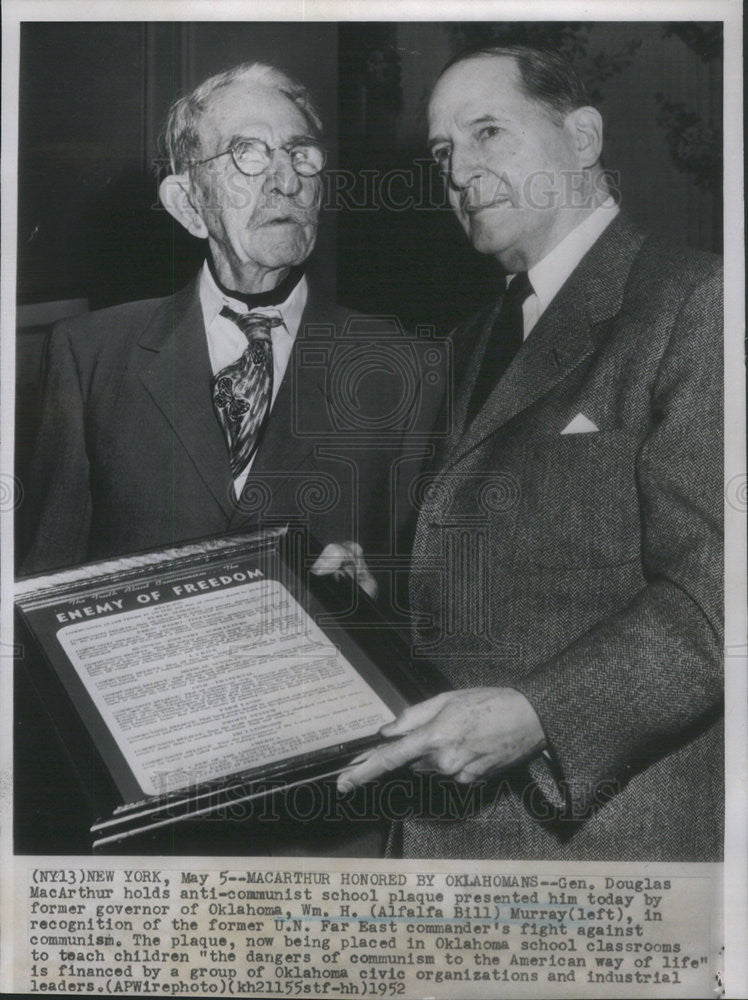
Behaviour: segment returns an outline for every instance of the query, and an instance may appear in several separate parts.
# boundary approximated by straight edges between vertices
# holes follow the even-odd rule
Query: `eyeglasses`
[[[201,165],[223,156],[230,154],[237,169],[246,176],[256,176],[266,171],[272,162],[273,154],[280,148],[288,154],[293,168],[299,176],[310,177],[319,174],[323,168],[326,160],[326,150],[319,144],[311,140],[298,140],[286,145],[271,147],[260,138],[249,138],[237,141],[231,147],[206,159],[189,161],[193,165]]]

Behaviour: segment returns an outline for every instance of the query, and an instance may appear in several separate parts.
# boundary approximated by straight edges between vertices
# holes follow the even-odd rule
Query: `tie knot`
[[[534,291],[527,272],[517,272],[510,281],[505,292],[505,300],[507,304],[522,304]]]
[[[271,328],[282,325],[283,321],[280,313],[276,310],[266,312],[252,311],[245,313],[237,313],[228,306],[224,306],[221,311],[221,316],[232,320],[246,336],[248,340],[255,339],[269,339]]]

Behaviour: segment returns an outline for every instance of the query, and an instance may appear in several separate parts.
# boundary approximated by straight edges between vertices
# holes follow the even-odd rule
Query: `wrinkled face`
[[[225,260],[234,273],[250,270],[274,270],[302,263],[309,255],[315,243],[321,194],[321,176],[303,177],[296,173],[286,150],[277,149],[265,173],[247,177],[237,169],[230,154],[192,168],[193,192],[196,206],[207,228],[214,258]],[[203,159],[225,151],[240,139],[259,138],[275,149],[312,135],[311,124],[293,102],[277,90],[238,80],[214,92],[199,124],[200,151],[196,158]]]
[[[515,59],[507,56],[480,56],[455,64],[439,79],[429,105],[429,141],[432,152],[447,179],[450,204],[477,251],[496,256],[509,271],[533,266],[554,244],[565,227],[564,202],[569,180],[579,168],[571,129],[565,123],[557,124],[543,106],[524,94]]]

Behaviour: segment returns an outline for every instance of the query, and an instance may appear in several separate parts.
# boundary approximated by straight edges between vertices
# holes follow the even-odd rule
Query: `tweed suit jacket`
[[[722,636],[722,284],[718,258],[668,246],[642,233],[620,214],[591,248],[549,306],[473,422],[466,427],[465,413],[499,301],[454,332],[455,370],[462,373],[454,395],[454,426],[427,481],[413,548],[410,585],[415,656],[437,664],[456,687],[509,685],[523,692],[534,706],[546,732],[548,753],[470,791],[428,787],[397,834],[404,856],[716,860],[721,852],[722,740],[720,727]],[[599,429],[588,433],[562,433],[579,413]]]
[[[241,499],[233,496],[227,448],[213,410],[211,372],[197,282],[171,297],[130,303],[57,324],[48,343],[43,413],[26,505],[37,524],[21,571],[29,573],[232,531],[277,526],[290,521],[308,528],[321,542],[359,537],[368,548],[385,544],[390,451],[386,448],[400,433],[380,417],[399,409],[399,385],[374,365],[366,378],[355,380],[355,394],[347,390],[338,362],[342,334],[369,342],[382,323],[359,316],[310,294],[289,363]],[[349,358],[353,378],[361,363]]]

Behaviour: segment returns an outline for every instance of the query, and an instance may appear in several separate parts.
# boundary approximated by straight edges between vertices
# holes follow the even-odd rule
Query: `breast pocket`
[[[635,472],[638,439],[624,431],[601,432],[564,435],[537,441],[526,447],[521,467],[519,508],[514,535],[515,559],[520,564],[557,567],[577,567],[621,564],[640,557],[641,517]]]

